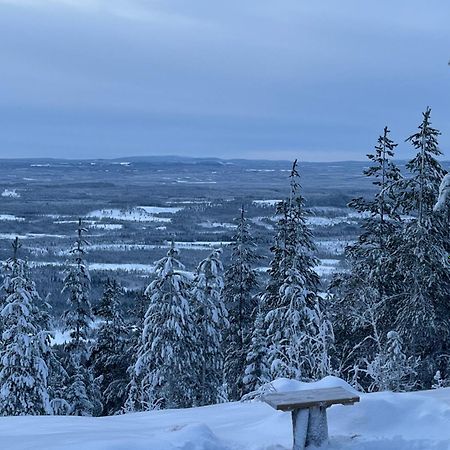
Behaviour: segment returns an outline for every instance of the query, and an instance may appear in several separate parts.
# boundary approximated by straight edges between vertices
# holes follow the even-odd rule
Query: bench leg
[[[328,434],[327,415],[325,407],[316,406],[309,409],[309,417],[306,440],[306,446],[313,445],[319,447],[328,441]]]
[[[293,435],[293,450],[304,450],[305,448],[306,439],[308,427],[309,411],[308,409],[300,409],[298,410],[293,410],[292,413]]]

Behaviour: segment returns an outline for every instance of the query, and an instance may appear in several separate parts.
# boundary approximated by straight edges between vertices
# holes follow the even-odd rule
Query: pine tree
[[[52,410],[50,405],[47,382],[48,378],[48,360],[51,353],[48,330],[42,329],[40,321],[41,317],[38,305],[41,300],[29,275],[25,262],[19,259],[17,253],[21,245],[17,237],[13,243],[14,257],[7,261],[5,277],[1,289],[4,293],[3,306],[1,313],[3,327],[2,340],[0,382],[0,410],[2,415],[32,415],[51,414]]]
[[[300,193],[299,174],[297,170],[297,161],[294,162],[290,176],[290,198],[279,205],[278,212],[283,214],[278,222],[277,245],[273,249],[274,256],[269,273],[271,278],[264,300],[264,306],[267,312],[265,321],[268,327],[269,360],[273,377],[288,376],[304,380],[316,378],[315,365],[317,360],[315,341],[319,332],[320,323],[316,311],[319,306],[317,293],[319,278],[313,267],[319,262],[313,254],[315,248],[311,232],[306,223],[306,215],[304,209],[304,199]],[[272,289],[282,281],[275,296]]]
[[[332,297],[328,295],[325,299],[318,298],[314,308],[315,316],[318,328],[316,333],[312,336],[313,343],[314,365],[312,373],[312,377],[315,379],[321,379],[331,374],[335,373],[332,362],[332,355],[335,351],[335,339],[334,330],[331,318],[331,307]]]
[[[172,408],[177,407],[187,407],[193,405],[195,379],[193,375],[194,359],[198,350],[194,340],[195,333],[190,300],[190,294],[191,288],[189,280],[182,271],[184,267],[177,258],[178,252],[173,243],[166,257],[155,263],[155,271],[156,277],[147,288],[145,292],[149,300],[149,305],[145,319],[138,359],[135,365],[135,376],[139,378],[141,409],[147,410],[162,407]]]
[[[125,414],[130,413],[138,412],[143,410],[143,404],[141,392],[139,388],[138,384],[136,380],[136,377],[133,372],[131,375],[131,379],[127,387],[127,397],[121,412]]]
[[[132,362],[127,369],[127,376],[128,384],[126,387],[126,399],[121,410],[122,413],[126,413],[142,411],[145,407],[141,390],[141,386],[138,382],[138,378],[135,371],[136,362],[139,355],[144,327],[146,311],[148,308],[148,298],[143,291],[137,293],[133,306],[130,312],[131,318],[131,322],[128,345],[127,346],[127,360]]]
[[[258,277],[254,265],[260,258],[256,252],[256,244],[250,233],[250,227],[245,216],[244,206],[242,206],[240,216],[237,220],[237,230],[232,239],[231,250],[231,261],[229,267],[224,274],[225,286],[223,293],[224,301],[227,309],[230,326],[227,335],[226,341],[225,378],[229,387],[229,399],[239,400],[246,391],[243,381],[247,364],[246,359],[250,349],[253,324],[254,325],[257,302],[255,293],[258,287]]]
[[[372,380],[369,391],[390,391],[399,392],[412,390],[416,385],[415,377],[417,374],[416,370],[420,361],[416,358],[406,356],[403,349],[403,343],[399,335],[396,331],[391,331],[387,333],[387,340],[385,346],[381,352],[377,354],[374,360],[367,364],[367,373]]]
[[[394,193],[394,189],[401,179],[400,171],[393,162],[394,150],[397,145],[389,137],[389,129],[385,127],[383,133],[378,139],[374,154],[369,154],[368,158],[374,164],[363,172],[365,176],[371,178],[373,185],[377,187],[377,191],[372,200],[366,200],[362,198],[356,198],[348,205],[367,218],[363,219],[362,232],[358,239],[357,243],[347,248],[347,254],[352,263],[357,266],[354,270],[360,273],[363,269],[366,274],[365,283],[378,290],[380,300],[390,293],[387,277],[392,269],[392,250],[393,238],[400,225],[400,217],[396,208],[397,199]]]
[[[247,364],[243,381],[245,387],[244,391],[248,393],[256,391],[263,385],[270,382],[270,373],[268,361],[266,334],[264,324],[264,314],[260,309],[257,313],[253,330],[250,349],[247,354],[246,361]]]
[[[90,275],[84,258],[86,253],[85,246],[89,244],[82,234],[88,231],[82,224],[83,220],[79,219],[76,241],[74,247],[70,250],[71,258],[68,262],[63,291],[67,293],[69,308],[64,314],[65,326],[70,332],[70,340],[65,346],[65,351],[67,355],[66,367],[69,376],[66,399],[71,406],[71,414],[89,416],[94,414],[98,415],[102,410],[99,387],[88,364],[90,352],[88,339],[93,319],[92,309],[89,297],[90,289]]]
[[[263,298],[264,306],[268,312],[282,305],[280,298],[280,290],[291,269],[295,266],[302,269],[307,289],[315,292],[319,283],[319,277],[313,268],[318,264],[318,260],[313,255],[316,250],[311,231],[306,224],[306,213],[304,209],[304,199],[300,192],[299,175],[297,167],[297,160],[295,160],[290,174],[290,194],[289,198],[278,203],[276,213],[278,218],[275,244],[271,249],[273,256],[268,273],[269,281]]]
[[[93,320],[93,316],[91,304],[89,297],[91,279],[86,261],[84,260],[86,252],[85,247],[89,242],[83,237],[83,233],[89,231],[81,225],[83,220],[79,219],[77,234],[77,238],[74,247],[70,250],[71,258],[68,262],[68,266],[64,280],[63,293],[68,292],[68,299],[69,309],[64,313],[64,317],[67,329],[70,333],[71,340],[67,347],[68,350],[78,354],[77,357],[85,361],[87,360],[87,343],[89,334]]]
[[[217,403],[220,388],[223,383],[223,363],[222,344],[224,330],[228,327],[227,312],[222,299],[223,279],[221,273],[223,269],[220,259],[221,250],[213,250],[211,254],[198,265],[192,289],[192,296],[195,321],[196,341],[199,346],[199,352],[194,362],[196,375],[198,376],[196,397],[199,405],[204,405]]]
[[[402,209],[414,217],[407,221],[399,234],[399,242],[394,255],[397,259],[396,274],[399,280],[399,285],[396,327],[403,341],[408,344],[408,353],[421,358],[421,364],[418,376],[422,387],[430,387],[435,373],[439,369],[447,378],[449,370],[444,363],[445,357],[450,351],[450,269],[448,255],[449,215],[432,213],[438,197],[439,188],[445,173],[436,157],[440,155],[437,139],[439,131],[431,127],[430,118],[431,111],[428,107],[423,114],[423,119],[418,132],[408,138],[418,153],[407,165],[410,175],[403,184],[400,194]]]
[[[305,280],[301,272],[295,268],[290,269],[284,283],[280,289],[280,298],[284,305],[273,310],[268,313],[266,319],[269,324],[268,331],[270,342],[270,353],[271,371],[274,378],[285,377],[307,381],[314,379],[314,375],[316,359],[314,352],[314,337],[318,335],[319,325],[318,318],[313,307],[311,307],[311,292],[305,288]]]
[[[98,330],[96,342],[91,352],[90,363],[93,369],[95,377],[100,378],[101,377],[100,388],[103,395],[104,414],[112,414],[120,409],[124,402],[126,393],[127,379],[128,355],[126,351],[127,337],[127,331],[124,319],[121,312],[122,307],[120,299],[123,294],[122,288],[116,280],[107,278],[103,295],[98,305],[94,310],[96,315],[102,322]]]
[[[423,115],[423,119],[418,128],[419,130],[407,139],[417,152],[414,158],[406,164],[406,168],[410,172],[411,176],[405,180],[401,194],[401,202],[405,212],[411,212],[417,215],[418,222],[422,227],[431,219],[432,215],[431,213],[437,201],[440,185],[446,173],[439,162],[436,158],[442,154],[439,148],[438,141],[439,131],[431,126],[431,109],[427,108]]]
[[[369,177],[376,188],[376,192],[372,199],[355,198],[348,204],[364,217],[362,224],[362,231],[356,243],[346,247],[346,258],[350,270],[336,276],[332,283],[335,299],[336,332],[339,338],[339,354],[349,348],[353,358],[347,362],[350,371],[358,358],[373,358],[376,352],[380,352],[380,335],[387,333],[395,324],[395,303],[396,285],[395,270],[396,260],[394,253],[397,247],[396,235],[402,225],[397,208],[396,186],[402,182],[400,171],[392,161],[396,145],[389,137],[389,131],[386,126],[375,147],[374,153],[367,155],[372,165],[362,173]]]

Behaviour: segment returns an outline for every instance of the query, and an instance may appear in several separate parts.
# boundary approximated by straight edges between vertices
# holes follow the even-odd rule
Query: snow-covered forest
[[[224,268],[221,249],[214,249],[189,272],[183,264],[183,251],[173,242],[164,257],[156,261],[149,282],[143,286],[129,314],[124,314],[122,280],[111,277],[106,280],[101,298],[92,298],[89,268],[89,230],[80,218],[73,247],[69,249],[61,291],[67,302],[63,317],[55,317],[46,298],[37,291],[26,259],[21,257],[24,243],[17,237],[2,271],[0,330],[0,415],[54,415],[101,416],[162,409],[194,407],[253,398],[274,380],[282,377],[309,383],[333,374],[363,392],[389,391],[400,392],[450,386],[450,208],[448,175],[440,162],[439,131],[432,127],[430,109],[425,110],[416,132],[408,138],[412,157],[402,172],[395,164],[396,143],[392,141],[388,127],[383,130],[369,158],[370,165],[363,173],[374,185],[373,195],[354,198],[349,205],[364,218],[358,239],[346,247],[346,263],[326,286],[316,271],[318,258],[303,195],[301,161],[294,161],[286,181],[290,195],[275,205],[276,226],[270,251],[271,259],[266,278],[256,269],[262,253],[252,234],[252,223],[247,219],[245,203],[236,214],[230,261]],[[69,337],[62,343],[53,341],[54,320],[62,320]]]

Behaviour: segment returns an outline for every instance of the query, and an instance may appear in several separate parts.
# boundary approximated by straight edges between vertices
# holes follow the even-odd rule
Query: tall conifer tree
[[[244,205],[242,206],[239,217],[236,221],[237,229],[232,239],[231,250],[231,262],[224,275],[225,285],[223,294],[229,317],[230,327],[226,335],[226,343],[225,376],[228,387],[228,397],[233,400],[239,400],[246,391],[243,381],[247,364],[247,355],[250,350],[257,303],[256,291],[258,286],[258,275],[253,265],[260,259],[256,252],[256,244],[250,232],[250,227],[245,215]]]
[[[93,320],[92,308],[89,296],[90,292],[90,275],[85,258],[86,252],[85,247],[90,244],[83,236],[88,230],[82,226],[82,219],[78,219],[77,238],[74,245],[70,251],[70,257],[64,280],[63,292],[68,294],[68,303],[69,307],[64,314],[65,325],[70,334],[70,341],[66,343],[65,350],[67,357],[67,370],[69,378],[66,398],[71,406],[71,414],[85,416],[100,414],[102,408],[100,397],[99,387],[88,364],[90,354],[89,337]]]
[[[228,326],[227,313],[222,297],[223,283],[222,273],[223,269],[220,258],[221,250],[215,250],[198,265],[192,289],[192,298],[195,326],[196,342],[199,350],[197,356],[194,360],[194,370],[197,380],[196,400],[201,406],[218,402],[219,392],[223,382],[223,352],[222,345],[224,332]]]
[[[137,361],[135,365],[135,372],[139,385],[140,409],[147,410],[162,407],[172,408],[192,406],[195,388],[194,361],[197,356],[198,348],[195,344],[195,332],[190,295],[191,291],[190,281],[183,271],[184,267],[178,259],[178,251],[173,243],[166,256],[155,263],[155,271],[156,277],[145,290],[149,301],[149,306],[145,317],[143,333]]]
[[[438,146],[439,131],[431,126],[430,118],[431,110],[427,107],[418,131],[407,139],[417,152],[415,156],[407,165],[410,175],[402,185],[401,196],[401,204],[405,212],[413,216],[403,227],[395,254],[397,265],[396,273],[399,279],[397,329],[410,354],[421,358],[421,365],[419,369],[419,379],[423,387],[430,387],[435,373],[439,369],[445,378],[450,376],[445,356],[450,352],[450,268],[446,249],[449,225],[448,215],[433,213],[433,208],[438,200],[439,188],[445,173],[437,158],[441,153]]]
[[[17,237],[13,244],[14,253],[12,258],[7,261],[5,277],[1,289],[3,293],[3,307],[1,311],[1,317],[3,325],[0,377],[0,412],[4,415],[39,415],[52,413],[47,385],[50,355],[51,351],[48,330],[42,329],[41,316],[38,306],[41,300],[29,275],[25,262],[18,258],[18,251],[21,246]]]
[[[400,171],[393,161],[396,144],[389,137],[390,132],[386,126],[375,147],[374,153],[367,155],[372,165],[362,173],[371,180],[376,189],[374,196],[370,199],[354,198],[349,205],[363,216],[361,233],[356,242],[346,248],[346,257],[350,267],[349,271],[337,275],[333,281],[332,286],[336,295],[336,332],[339,337],[339,353],[350,348],[354,359],[371,359],[381,351],[383,337],[393,328],[395,320],[396,300],[396,282],[395,273],[396,261],[394,254],[397,247],[397,234],[402,225],[398,211],[397,187],[402,180]],[[359,350],[347,345],[349,340],[359,344],[364,341],[364,345],[358,345]],[[369,334],[372,339],[366,339]]]
[[[319,307],[319,299],[317,295],[319,278],[314,269],[318,262],[314,255],[315,247],[311,232],[307,225],[303,197],[300,192],[299,174],[295,160],[290,175],[290,197],[278,206],[278,212],[282,214],[278,223],[277,244],[273,249],[274,257],[269,271],[270,279],[264,305],[267,311],[266,319],[268,336],[269,354],[272,376],[290,376],[298,379],[309,380],[316,377],[315,366],[317,348],[314,344],[320,329],[319,316],[316,312]],[[271,290],[278,285],[280,286],[276,292]]]
[[[103,295],[98,305],[94,310],[95,314],[102,322],[98,330],[96,342],[92,350],[90,361],[96,377],[101,377],[101,381],[100,388],[103,395],[104,414],[112,414],[120,409],[124,402],[126,393],[127,379],[128,355],[126,350],[127,338],[127,330],[122,313],[122,309],[121,298],[123,294],[122,288],[116,280],[107,278]]]

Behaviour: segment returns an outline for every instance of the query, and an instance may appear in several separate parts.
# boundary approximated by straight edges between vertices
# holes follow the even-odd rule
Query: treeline
[[[402,175],[392,160],[396,144],[390,139],[387,127],[379,138],[373,154],[368,155],[372,165],[363,173],[372,179],[378,191],[372,199],[355,198],[349,205],[366,216],[360,237],[355,244],[348,247],[346,253],[349,271],[336,277],[332,285],[336,357],[339,362],[339,371],[355,384],[369,390],[410,390],[450,384],[450,209],[445,197],[446,172],[436,158],[442,154],[438,145],[439,131],[431,126],[430,111],[427,107],[417,131],[407,139],[417,154],[406,165],[407,173]]]
[[[191,272],[186,271],[173,244],[165,257],[156,262],[153,280],[137,297],[130,317],[124,318],[123,290],[119,282],[110,278],[106,281],[101,299],[91,306],[90,277],[86,262],[86,231],[81,220],[65,273],[63,291],[69,303],[62,319],[70,336],[64,344],[52,345],[52,319],[49,305],[40,297],[30,276],[26,261],[20,259],[20,241],[13,242],[13,255],[4,266],[0,302],[0,413],[4,415],[43,414],[106,415],[163,408],[189,407],[248,398],[267,388],[267,383],[281,376],[310,382],[331,374],[344,378],[360,389],[400,391],[450,385],[450,269],[448,257],[450,244],[449,203],[445,199],[444,170],[436,158],[440,155],[437,139],[439,132],[430,125],[430,112],[427,108],[417,132],[408,139],[417,153],[406,166],[408,173],[402,174],[393,161],[396,144],[390,138],[386,127],[370,157],[371,165],[364,173],[373,180],[376,190],[372,198],[356,198],[349,205],[364,216],[360,237],[346,251],[348,269],[336,275],[329,287],[321,286],[315,268],[319,261],[311,232],[307,225],[297,160],[293,164],[289,179],[289,196],[276,206],[277,222],[267,283],[263,284],[255,268],[260,258],[243,205],[236,221],[237,228],[232,239],[230,264],[223,270],[220,250],[214,250]]]

